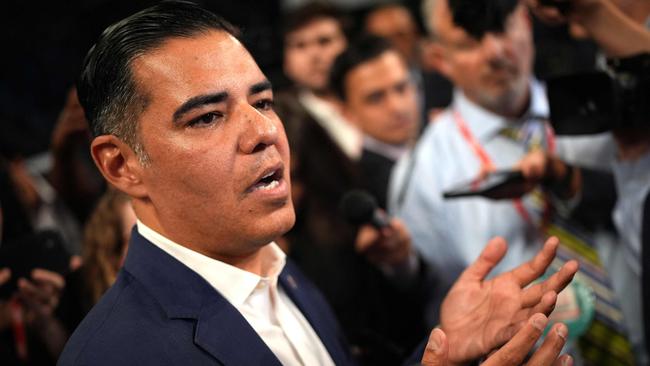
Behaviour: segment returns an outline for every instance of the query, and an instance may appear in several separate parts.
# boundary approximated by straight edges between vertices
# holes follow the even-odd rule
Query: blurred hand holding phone
[[[4,299],[8,298],[17,291],[19,278],[31,279],[32,273],[35,269],[43,269],[57,273],[63,276],[69,271],[70,256],[65,249],[60,235],[53,231],[47,230],[32,234],[12,242],[4,243],[0,247],[0,268],[9,268],[11,272],[11,276],[9,280],[0,286],[0,299]]]

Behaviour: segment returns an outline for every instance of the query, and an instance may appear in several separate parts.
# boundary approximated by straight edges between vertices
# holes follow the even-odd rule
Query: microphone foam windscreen
[[[341,212],[347,221],[352,224],[357,225],[371,222],[373,218],[374,212],[378,207],[377,201],[373,196],[366,192],[361,190],[353,190],[346,193],[342,199],[339,207]]]

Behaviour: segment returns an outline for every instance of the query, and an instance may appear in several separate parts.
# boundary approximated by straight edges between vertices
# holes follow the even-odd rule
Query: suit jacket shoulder
[[[59,361],[59,365],[224,365],[280,365],[279,361],[241,314],[218,292],[196,273],[142,237],[134,229],[130,244],[128,256],[116,282],[82,322],[70,339]],[[312,285],[289,264],[280,276],[281,285],[303,313],[321,339],[336,364],[348,365],[352,362],[329,309]]]

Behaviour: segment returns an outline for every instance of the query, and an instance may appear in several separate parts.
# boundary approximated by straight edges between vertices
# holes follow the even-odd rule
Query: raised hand
[[[360,227],[355,244],[355,249],[360,253],[366,256],[369,261],[377,265],[384,265],[397,266],[405,263],[409,258],[413,251],[411,243],[411,239],[407,229],[399,219],[393,218],[390,222],[390,226],[378,229],[370,225],[364,225]]]
[[[487,354],[492,350],[498,348],[511,339],[533,314],[538,313],[548,314],[553,310],[558,293],[569,284],[578,268],[577,262],[573,261],[568,262],[556,273],[543,282],[527,287],[533,281],[543,275],[555,256],[559,241],[553,237],[546,241],[541,251],[531,260],[508,272],[501,274],[490,280],[484,280],[490,271],[496,266],[506,253],[507,247],[505,240],[501,238],[492,239],[485,248],[478,259],[464,271],[446,296],[441,308],[441,328],[446,333],[449,344],[449,361],[458,363],[470,361]]]
[[[543,314],[538,313],[533,315],[521,329],[502,347],[489,356],[481,366],[517,366],[521,364],[543,332],[548,320]],[[561,366],[571,366],[573,362],[572,358],[567,355],[558,357],[566,341],[568,330],[564,324],[559,323],[554,325],[541,346],[535,352],[526,364],[528,366],[542,366],[546,365]],[[449,343],[445,334],[441,329],[436,328],[432,331],[427,345],[424,352],[421,364],[427,366],[449,366],[453,364],[448,360],[449,351]]]

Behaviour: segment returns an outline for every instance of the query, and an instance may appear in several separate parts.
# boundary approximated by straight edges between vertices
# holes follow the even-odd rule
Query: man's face
[[[418,37],[417,27],[411,15],[408,10],[399,6],[392,6],[390,7],[382,8],[370,14],[366,20],[366,29],[368,33],[383,37],[389,40],[409,62],[416,62],[416,52]]]
[[[141,168],[143,185],[147,194],[133,202],[140,219],[171,239],[202,253],[216,258],[247,255],[289,230],[295,219],[290,194],[288,143],[280,120],[272,109],[273,96],[269,83],[249,54],[237,40],[225,32],[215,31],[189,38],[174,38],[167,41],[159,48],[134,60],[132,67],[138,88],[148,96],[149,101],[139,118],[139,132],[142,143],[151,161]]]
[[[471,37],[461,28],[453,24],[451,13],[445,1],[441,0],[436,3],[435,20],[437,42],[441,55],[438,69],[445,75],[474,102],[488,109],[495,111],[509,110],[526,98],[533,58],[533,48],[530,24],[523,4],[517,7],[506,21],[504,34],[487,33],[480,41]]]
[[[294,31],[289,33],[285,36],[284,61],[284,70],[287,76],[298,85],[317,92],[324,91],[327,87],[330,69],[334,60],[345,48],[347,43],[338,21],[331,18],[319,18]]]
[[[355,67],[345,77],[344,84],[346,95],[345,108],[351,119],[357,123],[363,132],[380,141],[391,144],[405,144],[416,135],[418,124],[418,110],[415,90],[404,61],[396,51],[387,51],[376,58]]]

